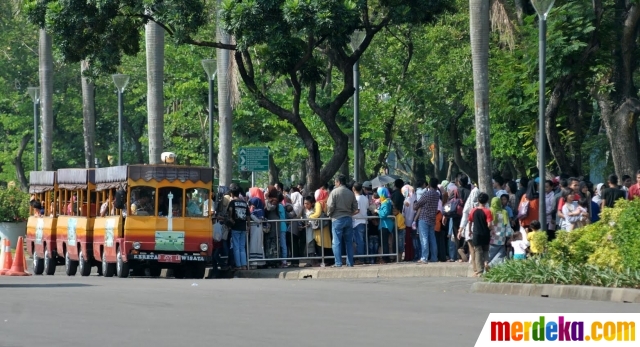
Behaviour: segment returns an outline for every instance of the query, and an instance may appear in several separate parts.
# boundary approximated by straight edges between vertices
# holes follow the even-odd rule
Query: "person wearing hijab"
[[[414,205],[416,201],[416,196],[414,188],[408,184],[403,187],[401,191],[405,199],[404,201],[402,213],[405,220],[405,250],[404,261],[411,261],[415,259],[414,239],[418,239],[419,244],[418,232],[412,228],[415,215]]]
[[[264,208],[264,203],[257,195],[249,199],[251,218],[251,223],[249,241],[249,260],[264,259],[263,236]],[[264,266],[266,262],[263,261],[259,262],[249,262],[257,266]],[[251,190],[249,195],[253,196],[253,192]]]
[[[518,216],[520,220],[520,229],[523,234],[523,236],[526,235],[526,231],[530,225],[533,220],[538,220],[539,210],[539,199],[540,197],[537,188],[537,184],[535,180],[531,180],[528,184],[526,192],[522,197],[518,209]],[[522,215],[526,205],[527,215]]]
[[[453,216],[445,217],[446,223],[447,236],[448,244],[448,253],[449,261],[452,262],[456,261],[458,257],[458,249],[463,247],[463,242],[457,238],[457,232],[459,228],[461,222],[462,216],[457,215]],[[459,205],[463,204],[461,199],[459,195],[457,186],[449,184],[447,189],[450,202],[455,199]]]
[[[316,253],[320,255],[324,253],[324,256],[333,256],[331,235],[330,226],[330,222],[326,220],[313,223],[315,227],[313,229],[313,236],[316,246]],[[309,217],[310,219],[327,218],[326,211],[326,205],[329,195],[326,189],[317,189],[314,195],[315,203],[314,212]]]
[[[380,187],[377,191],[380,201],[380,207],[374,211],[380,217],[379,229],[381,232],[381,239],[383,254],[390,254],[389,241],[389,236],[393,234],[394,228],[395,227],[394,222],[389,216],[392,215],[393,207],[388,189],[385,187]],[[382,263],[388,262],[391,260],[387,257],[384,257],[381,262]]]
[[[511,236],[512,230],[510,226],[508,213],[506,209],[504,209],[500,197],[494,197],[491,201],[490,209],[493,221],[493,229],[491,233],[489,248],[489,266],[494,266],[503,262],[506,256],[506,239]],[[508,197],[508,193],[503,195]]]
[[[595,192],[591,202],[591,223],[599,222],[600,218],[600,214],[601,210],[600,205],[602,201],[602,189],[604,185],[603,183],[599,183],[596,188],[596,192]]]
[[[276,238],[279,236],[278,227],[278,223],[274,222],[270,222],[269,232],[265,233],[263,236],[264,253],[266,258],[278,258],[278,242]],[[276,220],[280,219],[278,204],[278,199],[279,191],[273,186],[268,186],[265,194],[263,195],[265,199],[265,216],[267,220]],[[275,267],[278,263],[272,261],[267,264],[271,267]]]

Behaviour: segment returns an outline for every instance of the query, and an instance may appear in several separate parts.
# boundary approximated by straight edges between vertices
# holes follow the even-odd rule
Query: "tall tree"
[[[228,186],[232,183],[233,173],[232,135],[233,127],[233,111],[231,105],[231,97],[230,92],[231,82],[229,70],[230,64],[230,51],[223,49],[218,49],[216,54],[218,75],[217,79],[218,91],[219,135],[219,153],[218,157],[219,177],[219,186]],[[220,15],[216,17],[217,23],[216,36],[218,42],[226,45],[230,44],[230,35],[222,28]],[[222,1],[218,0],[218,7]]]
[[[53,160],[52,156],[53,142],[53,64],[52,41],[51,36],[43,29],[39,29],[39,68],[40,90],[41,119],[42,129],[41,133],[42,171],[49,171],[53,169]]]
[[[490,0],[469,0],[470,12],[470,36],[472,55],[474,90],[475,120],[477,160],[479,188],[485,192],[492,192],[491,167],[490,129],[489,116],[489,53],[490,15]]]
[[[92,79],[88,76],[89,62],[84,59],[81,63],[81,78],[82,98],[83,128],[85,168],[90,168],[94,167],[95,151],[95,125],[96,121],[95,116],[95,85]]]
[[[146,25],[145,31],[146,47],[147,77],[147,97],[148,119],[149,157],[149,164],[157,164],[161,162],[160,159],[163,148],[164,124],[164,38],[164,29],[154,22],[150,21]]]
[[[611,148],[612,157],[616,173],[620,176],[625,174],[632,175],[640,168],[640,146],[638,134],[638,119],[640,115],[640,101],[638,97],[638,90],[634,76],[638,66],[638,60],[637,56],[640,16],[640,5],[636,2],[615,0],[612,36],[601,38],[601,43],[607,47],[612,54],[608,70],[599,81],[599,86],[594,94],[600,108],[603,122]],[[594,1],[594,12],[602,11],[602,1]]]

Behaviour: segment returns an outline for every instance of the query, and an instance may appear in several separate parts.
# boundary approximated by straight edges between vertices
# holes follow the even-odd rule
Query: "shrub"
[[[29,195],[16,188],[12,187],[7,188],[5,187],[0,187],[0,222],[17,222],[26,221],[29,216]]]
[[[618,288],[633,288],[640,289],[640,270],[633,270],[617,271],[611,268],[604,268],[588,264],[576,264],[544,258],[530,258],[526,260],[509,260],[493,268],[485,274],[483,281],[502,283],[558,284],[565,285],[585,285]]]
[[[619,200],[614,208],[606,208],[601,212],[601,221],[570,232],[563,231],[557,232],[557,238],[548,245],[548,256],[555,261],[568,262],[574,264],[589,264],[604,267],[610,267],[614,270],[621,271],[625,269],[640,269],[640,198],[633,201]]]

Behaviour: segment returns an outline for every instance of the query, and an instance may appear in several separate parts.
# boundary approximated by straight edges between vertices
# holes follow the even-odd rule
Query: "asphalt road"
[[[394,346],[473,346],[489,312],[638,312],[639,305],[627,304],[473,294],[467,292],[474,279],[460,278],[422,278],[363,280],[310,280],[294,281],[259,279],[203,280],[188,280],[133,278],[125,279],[95,277],[34,276],[25,278],[0,277],[0,347],[65,346],[194,346],[198,344],[226,346]]]

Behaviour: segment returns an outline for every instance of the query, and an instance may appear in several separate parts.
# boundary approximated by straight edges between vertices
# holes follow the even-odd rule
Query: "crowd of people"
[[[617,200],[640,198],[640,171],[637,171],[635,185],[630,176],[623,176],[621,182],[616,175],[610,175],[607,182],[595,185],[583,178],[561,176],[545,181],[545,192],[538,192],[539,178],[510,180],[494,176],[492,192],[483,192],[461,173],[451,181],[434,179],[417,181],[415,187],[399,178],[389,187],[373,187],[371,182],[348,182],[345,176],[339,175],[331,187],[327,184],[314,192],[305,192],[302,186],[286,188],[280,183],[262,189],[254,187],[246,193],[233,183],[229,192],[222,201],[219,219],[221,234],[215,247],[217,255],[229,254],[229,264],[240,270],[248,268],[247,257],[253,267],[299,266],[301,257],[311,259],[303,266],[321,266],[325,263],[334,267],[401,261],[423,264],[435,262],[472,262],[476,276],[508,258],[521,259],[528,255],[543,254],[546,242],[553,240],[557,230],[571,231],[597,221],[602,208],[613,207]],[[539,221],[540,199],[545,199],[545,220]],[[216,256],[218,262],[226,264]]]

